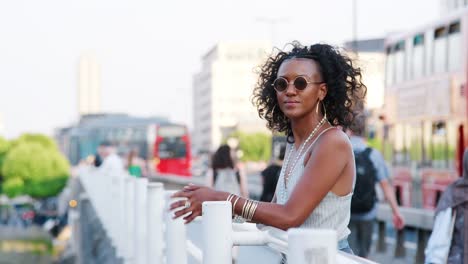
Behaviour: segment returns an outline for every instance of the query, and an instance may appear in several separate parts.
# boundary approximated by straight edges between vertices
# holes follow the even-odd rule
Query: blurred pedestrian
[[[369,254],[370,246],[372,241],[373,227],[376,219],[377,209],[377,199],[375,186],[378,182],[386,199],[389,203],[392,210],[393,218],[393,222],[396,229],[401,229],[404,225],[404,220],[399,210],[392,185],[389,181],[389,172],[382,154],[377,150],[369,146],[365,141],[366,121],[366,117],[363,112],[355,117],[354,123],[347,130],[353,149],[355,157],[356,175],[356,181],[351,206],[351,216],[350,225],[351,233],[349,239],[350,245],[356,255],[367,258]]]
[[[435,212],[435,217],[434,226],[425,251],[425,263],[429,264],[450,263],[448,264],[468,263],[468,149],[465,149],[463,160],[463,176],[448,186],[443,193],[437,205]]]
[[[338,249],[351,253],[347,239],[350,232],[348,227],[355,174],[354,157],[349,139],[341,128],[346,128],[353,122],[353,107],[355,103],[361,103],[367,90],[361,80],[361,70],[355,67],[349,57],[336,48],[326,44],[316,44],[309,46],[303,46],[294,41],[291,51],[279,51],[268,58],[261,69],[260,77],[254,92],[253,99],[260,116],[267,121],[267,126],[274,131],[285,132],[288,142],[285,161],[282,168],[275,195],[272,202],[258,202],[225,192],[219,192],[207,187],[191,185],[176,193],[173,197],[186,197],[187,201],[178,201],[171,204],[171,209],[179,209],[175,212],[176,218],[186,214],[184,218],[188,223],[201,214],[201,202],[208,201],[227,200],[233,204],[233,213],[246,220],[271,226],[286,230],[293,227],[325,229],[333,229],[337,232]]]
[[[138,178],[147,176],[147,172],[144,160],[138,156],[138,154],[137,150],[133,149],[128,153],[127,157],[127,161],[126,168],[129,174],[133,176]]]
[[[274,161],[261,172],[263,189],[261,194],[260,201],[267,202],[271,202],[274,196],[277,184],[280,174],[285,154],[285,146],[281,146],[280,149],[279,156],[273,160]]]
[[[248,197],[247,184],[247,180],[245,176],[236,165],[232,156],[231,148],[227,145],[221,145],[216,151],[212,157],[211,168],[212,168],[207,175],[208,179],[208,185],[219,191],[234,193],[237,195],[240,195],[244,197]]]
[[[99,145],[98,152],[101,157],[102,157],[103,161],[100,167],[98,169],[106,174],[112,175],[114,176],[119,175],[124,171],[125,171],[123,163],[121,158],[117,155],[117,151],[115,146],[110,142],[108,141],[104,141]]]
[[[98,167],[102,165],[102,158],[98,150],[98,152],[95,153],[93,161],[93,165],[96,167]]]

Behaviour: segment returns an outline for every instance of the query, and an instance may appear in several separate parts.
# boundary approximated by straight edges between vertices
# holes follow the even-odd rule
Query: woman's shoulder
[[[352,150],[352,146],[349,139],[348,135],[341,129],[337,127],[330,127],[320,135],[320,138],[317,138],[318,144],[326,147],[329,148],[340,150]]]

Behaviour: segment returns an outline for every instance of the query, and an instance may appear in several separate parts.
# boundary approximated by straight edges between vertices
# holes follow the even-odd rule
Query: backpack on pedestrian
[[[354,151],[356,172],[356,179],[354,191],[352,198],[351,205],[351,213],[364,213],[368,212],[373,209],[376,201],[376,196],[375,185],[377,177],[377,171],[372,160],[371,161],[370,155],[373,149],[368,147],[363,151]]]

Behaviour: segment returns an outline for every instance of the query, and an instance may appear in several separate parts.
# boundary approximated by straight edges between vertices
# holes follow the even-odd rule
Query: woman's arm
[[[404,219],[399,210],[399,208],[395,197],[394,190],[390,183],[386,179],[382,179],[379,183],[383,191],[384,195],[386,199],[389,203],[393,213],[393,221],[395,228],[399,230],[403,228],[404,226]]]
[[[343,171],[349,162],[352,151],[349,142],[342,132],[337,131],[323,136],[322,140],[316,144],[304,170],[304,174],[296,185],[292,194],[287,203],[283,205],[272,203],[260,202],[251,221],[276,227],[285,230],[291,227],[296,227],[302,224],[309,215],[315,209],[325,196],[335,185],[339,181]],[[187,197],[191,202],[191,207],[180,210],[175,213],[176,218],[188,213],[193,213],[185,218],[186,222],[191,222],[196,216],[201,215],[201,203],[205,201],[219,201],[226,200],[230,194],[223,192],[217,192],[208,188],[196,186],[186,186],[184,190],[175,194],[174,197]],[[248,199],[240,198],[236,204],[234,210],[235,214],[241,215],[244,205]],[[172,204],[171,209],[182,207],[185,203],[183,200]],[[352,191],[352,180],[348,190]],[[338,132],[340,136],[335,136]]]

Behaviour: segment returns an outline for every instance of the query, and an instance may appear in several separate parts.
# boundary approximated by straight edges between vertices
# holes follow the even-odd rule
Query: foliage
[[[382,140],[375,137],[373,138],[368,138],[367,141],[368,145],[373,148],[379,150],[381,153],[382,151]]]
[[[19,177],[25,180],[32,180],[51,179],[63,176],[69,174],[69,163],[58,151],[44,148],[43,146],[37,143],[23,143],[18,145],[9,151],[5,159],[2,171],[5,178]]]
[[[2,171],[3,170],[1,170],[4,159],[9,149],[10,145],[10,144],[7,140],[2,137],[0,137],[0,183],[1,185]]]
[[[33,134],[25,133],[15,140],[12,141],[11,146],[13,148],[23,143],[37,143],[44,147],[44,148],[54,150],[58,150],[57,144],[56,144],[54,140],[47,136],[40,134]]]
[[[9,198],[24,194],[24,182],[21,178],[15,177],[17,178],[12,178],[5,181],[2,186],[2,190]]]
[[[54,141],[46,136],[38,134],[25,134],[11,143],[4,159],[1,173],[6,181],[13,179],[20,179],[23,184],[23,193],[36,197],[44,198],[58,194],[65,185],[69,175],[70,167],[69,163],[63,155],[59,151]],[[8,188],[2,188],[5,190]]]
[[[34,180],[28,181],[25,187],[25,193],[33,197],[40,198],[46,198],[54,195],[59,193],[65,186],[69,177],[65,175],[63,176],[52,179],[38,180]]]
[[[241,158],[242,161],[266,161],[270,159],[271,155],[271,135],[264,133],[253,133],[249,134],[238,131],[232,134],[231,137],[235,138],[239,140],[239,148],[243,154]]]

